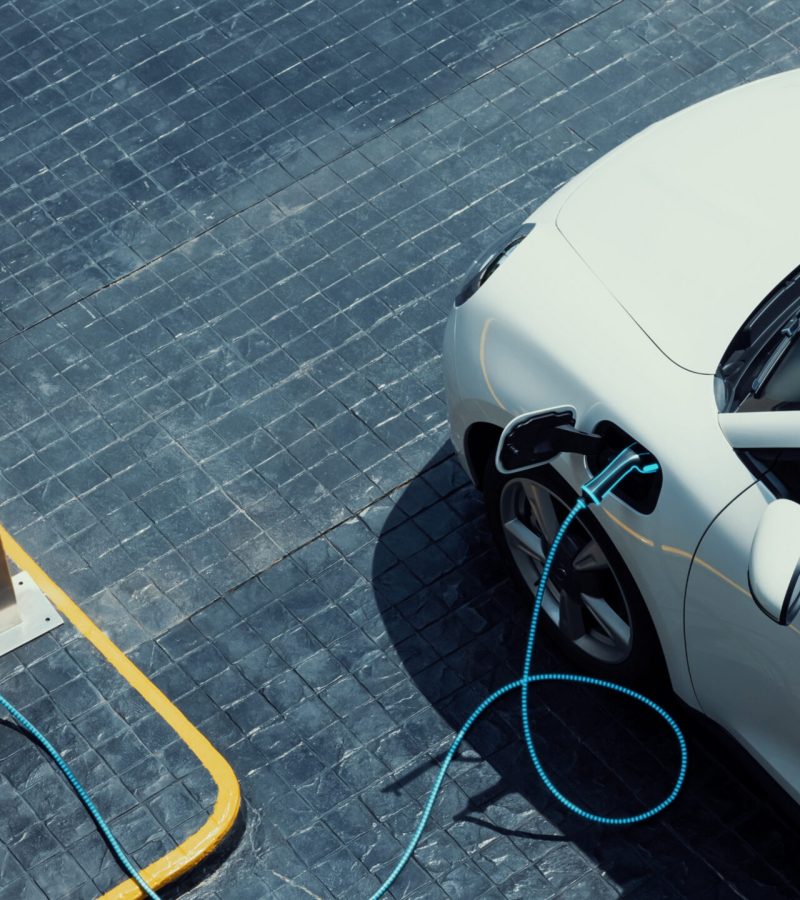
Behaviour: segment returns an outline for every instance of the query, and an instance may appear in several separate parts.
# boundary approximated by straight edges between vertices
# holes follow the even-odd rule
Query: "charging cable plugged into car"
[[[646,820],[664,810],[677,796],[684,782],[687,764],[687,746],[681,730],[669,713],[648,697],[630,688],[601,678],[569,673],[531,673],[537,627],[548,580],[561,543],[572,522],[591,505],[599,505],[630,477],[657,477],[660,466],[643,448],[631,443],[619,452],[581,486],[579,496],[561,523],[546,554],[536,590],[521,677],[493,692],[471,714],[453,740],[442,763],[416,828],[396,866],[371,899],[377,900],[387,892],[410,860],[427,824],[448,769],[467,733],[485,710],[502,697],[515,690],[521,691],[521,713],[524,742],[536,772],[548,791],[571,812],[592,822],[605,825],[629,825]],[[674,732],[680,751],[680,763],[677,778],[669,794],[658,804],[637,814],[613,817],[593,813],[566,797],[550,779],[539,758],[532,733],[528,707],[530,684],[548,682],[571,682],[599,687],[636,699],[660,715]],[[525,414],[513,419],[502,433],[495,457],[495,465],[501,474],[512,475],[546,463],[564,451],[600,460],[608,450],[609,439],[601,434],[576,431],[574,409],[566,407]],[[0,705],[24,731],[45,749],[66,777],[94,820],[118,861],[146,897],[158,900],[158,896],[127,857],[93,802],[68,765],[44,735],[1,694]]]
[[[551,794],[572,813],[597,824],[623,826],[638,823],[658,814],[674,801],[684,783],[687,765],[687,745],[681,729],[668,712],[648,697],[623,685],[600,678],[569,673],[531,673],[537,626],[550,573],[562,539],[575,518],[591,505],[599,505],[631,476],[658,476],[660,465],[645,451],[632,443],[615,455],[601,470],[582,485],[579,496],[561,523],[546,555],[536,591],[521,677],[493,692],[471,714],[453,740],[442,763],[415,830],[396,866],[370,899],[377,900],[387,892],[411,858],[428,822],[447,771],[459,747],[474,723],[489,706],[510,692],[520,689],[522,726],[524,741],[537,775]],[[571,682],[595,686],[621,694],[639,701],[660,715],[671,728],[677,740],[680,756],[678,775],[670,793],[659,803],[639,813],[626,816],[605,816],[588,811],[564,795],[549,778],[538,756],[531,728],[528,706],[530,684],[547,681]],[[574,428],[574,409],[562,408],[524,414],[513,419],[504,429],[497,448],[495,463],[501,474],[514,474],[548,462],[562,452],[573,452],[585,455],[599,451],[603,436],[579,431]]]

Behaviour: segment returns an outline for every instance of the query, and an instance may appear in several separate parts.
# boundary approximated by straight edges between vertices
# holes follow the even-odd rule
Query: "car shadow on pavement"
[[[687,783],[675,803],[654,819],[624,829],[594,825],[567,811],[549,794],[536,775],[522,740],[518,692],[512,692],[485,712],[470,733],[452,766],[429,829],[443,831],[459,845],[463,866],[480,866],[505,896],[615,896],[618,889],[625,897],[798,897],[797,826],[774,815],[774,807],[753,778],[718,741],[692,726],[681,703],[669,695],[657,698],[688,730],[690,756]],[[408,698],[409,718],[398,723],[419,754],[394,774],[386,791],[408,791],[422,804],[453,736],[473,710],[489,693],[520,676],[532,599],[520,596],[504,571],[487,529],[481,495],[466,479],[447,444],[386,507],[372,567],[373,588],[386,633],[386,654],[400,662],[420,696]],[[566,683],[536,685],[531,694],[531,721],[540,757],[555,784],[578,804],[601,815],[630,815],[650,807],[671,792],[680,755],[673,734],[660,718],[634,701],[591,687]],[[573,666],[539,637],[534,657],[534,671],[572,671]]]

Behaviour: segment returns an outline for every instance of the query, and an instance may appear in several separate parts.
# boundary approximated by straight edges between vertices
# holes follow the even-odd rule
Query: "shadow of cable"
[[[451,768],[444,807],[432,821],[448,830],[469,825],[476,845],[493,840],[510,840],[534,865],[553,851],[553,843],[570,843],[597,864],[630,897],[726,896],[733,886],[743,896],[800,897],[795,887],[799,868],[792,850],[798,832],[773,817],[757,786],[735,760],[722,766],[715,740],[696,741],[690,728],[689,777],[676,802],[654,819],[623,829],[595,825],[570,813],[547,791],[535,772],[522,739],[518,692],[513,692],[488,709],[469,734]],[[519,596],[503,569],[486,524],[481,496],[468,481],[446,445],[398,496],[386,514],[373,559],[373,587],[390,645],[435,715],[424,728],[408,725],[408,737],[423,754],[385,789],[398,791],[412,785],[422,803],[453,736],[473,710],[489,693],[520,676],[532,600]],[[653,806],[669,794],[678,772],[679,750],[671,730],[655,713],[634,701],[588,685],[536,684],[531,691],[531,719],[538,753],[555,786],[581,806],[604,816],[630,815]],[[534,655],[534,672],[571,671],[571,666],[540,637]],[[678,700],[669,696],[656,698],[682,723],[687,722]]]

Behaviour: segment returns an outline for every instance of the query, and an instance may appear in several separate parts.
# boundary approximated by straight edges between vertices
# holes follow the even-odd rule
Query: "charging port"
[[[587,467],[593,476],[603,470],[614,457],[627,447],[634,445],[636,450],[647,460],[657,462],[652,453],[640,444],[630,435],[610,421],[602,421],[594,428],[594,433],[603,438],[596,453],[587,454],[586,459]],[[662,475],[660,467],[657,473],[644,475],[635,471],[627,476],[611,493],[641,514],[650,514],[655,509],[662,485]]]

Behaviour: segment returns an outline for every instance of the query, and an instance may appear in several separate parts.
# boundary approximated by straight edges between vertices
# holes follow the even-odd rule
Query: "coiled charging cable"
[[[476,720],[492,703],[513,690],[521,689],[521,709],[524,740],[537,774],[554,797],[573,813],[596,823],[607,825],[628,825],[643,821],[661,812],[675,799],[684,782],[687,763],[686,742],[678,725],[666,711],[648,697],[614,682],[582,675],[558,673],[530,674],[538,620],[550,571],[562,538],[575,517],[591,503],[599,504],[629,473],[636,471],[647,475],[658,470],[657,463],[644,464],[635,450],[629,448],[617,456],[600,474],[584,484],[579,498],[561,524],[547,554],[537,589],[521,678],[500,688],[489,696],[474,710],[454,739],[441,766],[415,831],[397,865],[371,898],[377,900],[386,893],[409,861],[425,829],[448,768],[464,738]],[[644,812],[631,816],[611,817],[594,814],[577,805],[558,790],[547,775],[536,752],[529,721],[528,696],[530,683],[543,681],[569,681],[598,686],[636,699],[652,709],[665,720],[675,733],[681,753],[679,773],[673,789],[664,800]],[[19,725],[28,734],[44,748],[64,774],[100,830],[121,866],[150,900],[160,900],[130,861],[88,794],[66,762],[43,734],[0,693],[0,704]]]
[[[441,765],[416,829],[396,866],[370,900],[378,900],[387,892],[409,861],[425,829],[448,768],[464,738],[474,723],[487,708],[501,697],[514,690],[521,689],[521,711],[524,740],[537,774],[551,794],[570,811],[595,823],[606,825],[631,825],[647,819],[663,811],[677,796],[684,782],[687,764],[687,749],[684,737],[677,723],[663,708],[641,693],[607,680],[574,674],[556,673],[530,674],[537,625],[550,571],[561,540],[575,517],[591,503],[599,504],[631,472],[650,474],[658,471],[658,463],[644,463],[634,448],[628,448],[613,459],[603,471],[582,486],[581,495],[561,524],[547,554],[537,588],[521,678],[498,689],[484,700],[468,718],[453,741]],[[528,697],[530,683],[544,681],[566,681],[592,685],[620,693],[639,701],[658,713],[672,729],[678,742],[681,757],[678,777],[669,795],[655,806],[635,815],[618,817],[603,816],[587,811],[562,794],[546,774],[536,751],[529,720]]]
[[[42,746],[65,776],[96,824],[121,866],[150,900],[159,900],[158,896],[146,883],[135,866],[130,861],[85,789],[81,784],[68,764],[44,735],[0,693],[0,704],[27,734]]]

